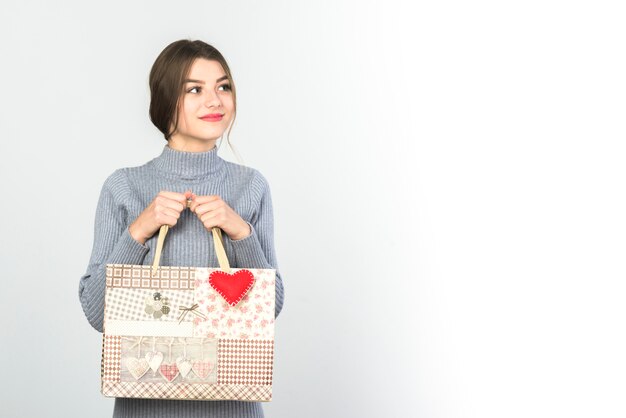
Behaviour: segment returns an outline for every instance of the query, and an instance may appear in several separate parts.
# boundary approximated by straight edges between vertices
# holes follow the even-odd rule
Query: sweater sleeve
[[[90,324],[99,332],[103,331],[106,264],[142,264],[149,248],[135,240],[130,234],[126,221],[125,210],[121,203],[128,190],[125,173],[120,169],[109,176],[103,184],[96,210],[92,252],[86,273],[79,280],[79,298],[85,315]]]
[[[262,174],[258,172],[252,183],[252,189],[257,192],[259,205],[252,217],[251,222],[247,222],[251,228],[251,234],[244,238],[239,240],[231,240],[232,247],[234,251],[237,264],[237,266],[242,267],[272,269],[276,269],[275,300],[275,316],[277,318],[282,309],[284,301],[284,289],[282,277],[279,271],[274,246],[274,235],[273,212],[271,194],[268,182]]]

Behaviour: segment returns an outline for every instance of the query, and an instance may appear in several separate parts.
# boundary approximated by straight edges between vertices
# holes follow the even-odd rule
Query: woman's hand
[[[231,240],[240,240],[245,238],[251,234],[251,229],[247,222],[242,218],[225,202],[218,195],[200,196],[192,194],[192,201],[190,210],[197,215],[202,222],[207,231],[211,232],[213,227],[219,227],[228,235]]]
[[[179,193],[166,191],[161,191],[143,212],[137,218],[129,227],[130,235],[139,243],[143,244],[159,230],[162,225],[174,226],[177,222],[182,212],[187,206],[187,199],[192,196],[192,192]]]

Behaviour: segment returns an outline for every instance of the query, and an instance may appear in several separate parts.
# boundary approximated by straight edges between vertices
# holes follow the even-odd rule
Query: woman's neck
[[[169,147],[174,150],[188,152],[206,152],[212,150],[216,145],[217,139],[210,139],[206,140],[194,138],[184,137],[177,135],[170,137],[168,144]]]

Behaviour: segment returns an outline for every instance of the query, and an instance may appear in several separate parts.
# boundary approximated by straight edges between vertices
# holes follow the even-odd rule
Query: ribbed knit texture
[[[225,248],[231,267],[264,268],[276,268],[276,318],[282,309],[284,297],[283,281],[278,269],[274,247],[272,201],[268,182],[258,170],[227,161],[218,156],[217,148],[204,152],[189,152],[175,150],[165,145],[161,154],[144,165],[117,169],[104,182],[96,209],[93,248],[87,271],[79,280],[79,297],[84,312],[91,325],[101,333],[103,325],[106,263],[152,265],[159,232],[142,245],[130,235],[128,227],[162,190],[183,193],[189,189],[197,195],[218,195],[251,226],[252,234],[240,240],[231,240],[226,233],[222,234]],[[162,418],[168,417],[185,418],[205,417],[226,418],[252,418],[263,417],[262,405],[257,402],[225,401],[188,401],[116,398],[113,417]],[[168,266],[219,267],[213,244],[213,238],[194,213],[185,208],[175,226],[167,233],[159,265]]]

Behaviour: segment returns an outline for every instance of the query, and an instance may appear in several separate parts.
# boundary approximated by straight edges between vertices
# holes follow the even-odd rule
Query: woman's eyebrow
[[[196,83],[205,84],[205,82],[201,80],[189,79],[185,79],[184,82],[187,83],[191,82]],[[221,81],[224,80],[228,79],[228,77],[229,76],[225,75],[220,78],[216,80],[216,83]]]

